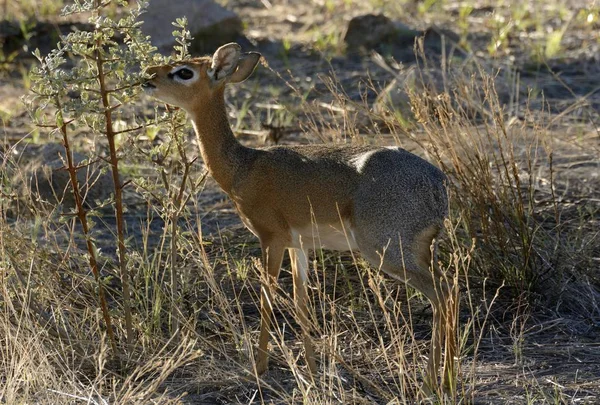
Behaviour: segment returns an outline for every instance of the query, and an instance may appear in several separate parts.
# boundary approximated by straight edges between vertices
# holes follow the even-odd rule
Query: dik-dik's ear
[[[213,55],[211,66],[207,72],[208,76],[215,82],[219,82],[229,76],[236,71],[241,53],[241,46],[235,43],[229,43],[218,48]]]
[[[242,82],[248,78],[252,74],[258,63],[261,57],[261,54],[256,52],[243,53],[238,63],[238,67],[236,71],[231,75],[229,82],[233,83],[237,83]]]

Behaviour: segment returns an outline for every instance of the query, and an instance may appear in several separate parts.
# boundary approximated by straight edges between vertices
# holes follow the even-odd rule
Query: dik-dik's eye
[[[193,78],[194,76],[194,72],[191,70],[187,68],[183,68],[174,73],[176,74],[175,75],[184,80],[188,80]]]
[[[195,72],[189,68],[184,66],[176,68],[175,68],[169,73],[168,74],[168,78],[173,79],[174,79],[179,82],[187,82],[195,78]]]

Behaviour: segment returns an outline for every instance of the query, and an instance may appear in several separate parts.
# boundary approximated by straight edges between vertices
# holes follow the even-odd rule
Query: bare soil
[[[246,39],[240,39],[246,49],[262,52],[269,68],[259,68],[253,79],[229,92],[230,113],[237,114],[245,100],[251,100],[247,121],[238,130],[240,139],[247,145],[263,146],[274,132],[264,128],[263,124],[280,127],[282,144],[322,142],[322,135],[304,131],[308,126],[298,103],[298,93],[287,85],[286,80],[302,92],[310,89],[308,100],[322,103],[324,114],[328,114],[335,98],[321,76],[335,75],[339,88],[352,100],[373,103],[379,91],[395,76],[381,67],[368,52],[343,53],[333,44],[330,48],[317,50],[315,44],[319,37],[330,33],[341,41],[345,27],[352,16],[373,9],[345,6],[330,11],[320,2],[261,2],[234,0],[226,3],[246,22]],[[469,53],[455,47],[452,51],[459,60],[477,57],[485,69],[520,72],[518,101],[508,92],[499,91],[503,102],[525,110],[525,104],[545,110],[539,115],[549,124],[547,141],[553,151],[555,191],[563,203],[574,211],[589,210],[588,226],[600,229],[600,126],[598,115],[600,107],[600,71],[598,31],[568,30],[565,35],[561,57],[542,63],[533,62],[523,41],[511,39],[506,58],[491,59],[482,53],[491,35],[485,27],[474,24],[469,35],[474,52]],[[600,397],[600,313],[578,315],[569,311],[566,302],[557,308],[534,307],[523,327],[519,349],[515,348],[515,324],[521,315],[507,304],[496,309],[481,344],[475,366],[476,384],[475,403],[519,404],[549,402],[540,392],[560,392],[560,403],[599,403]],[[245,230],[232,205],[210,178],[197,198],[203,235],[208,240],[226,242],[233,252],[258,256],[258,242]],[[7,70],[0,69],[0,130],[1,152],[13,147],[13,153],[21,153],[34,134],[29,115],[18,99],[26,92],[23,78],[17,68],[33,62],[26,52],[22,52]],[[189,392],[182,402],[190,404],[248,403],[256,393],[256,383],[199,382],[184,372],[176,390]],[[147,224],[147,203],[131,188],[126,189],[128,235],[133,249],[142,245],[143,228],[150,225],[150,235],[159,235],[164,225],[159,219]],[[49,49],[56,28],[65,30],[68,24],[46,22],[33,29],[34,34],[27,46]],[[597,286],[600,279],[600,243],[597,231],[590,236],[589,283]],[[114,243],[108,230],[114,229],[114,216],[106,210],[103,224],[96,228],[99,246],[110,256],[114,255]],[[295,378],[280,365],[275,353],[274,365],[266,378],[274,386],[293,391]],[[378,50],[389,60],[394,59],[409,66],[415,63],[412,45],[401,48],[387,45]],[[430,312],[425,304],[414,325],[425,344],[429,328]],[[259,316],[249,295],[241,304],[249,324],[257,330]],[[375,404],[385,400],[349,374],[347,386],[356,385],[371,397]],[[277,108],[285,108],[294,118],[282,124],[272,117]],[[405,23],[424,30],[433,25],[426,19],[406,19]],[[5,44],[18,51],[23,44],[16,33]],[[407,148],[422,154],[408,138],[399,140]],[[441,59],[441,46],[432,45],[429,52]],[[472,14],[493,12],[490,6],[482,5]],[[444,21],[440,29],[459,31],[452,23]],[[371,142],[391,142],[384,132]],[[276,399],[263,392],[265,402],[277,403]],[[281,284],[290,284],[289,274],[283,274]],[[153,102],[144,98],[142,109],[147,109]],[[190,135],[190,151],[195,149],[195,139]],[[160,240],[150,236],[150,248]],[[457,11],[450,7],[447,15],[456,15]],[[42,134],[38,142],[47,141],[47,135]],[[85,142],[80,138],[79,147],[85,148]],[[323,125],[323,132],[326,139],[328,128]],[[461,322],[468,321],[466,311]],[[367,133],[369,121],[363,123]],[[199,162],[195,170],[203,170]]]

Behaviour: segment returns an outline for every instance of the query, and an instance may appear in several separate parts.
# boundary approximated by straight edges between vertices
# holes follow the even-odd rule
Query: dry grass
[[[318,250],[312,258],[309,295],[313,336],[321,372],[314,383],[308,376],[292,299],[291,277],[285,264],[276,296],[271,369],[259,378],[252,369],[258,326],[259,247],[255,239],[239,225],[231,208],[198,169],[183,179],[196,153],[182,149],[173,118],[171,132],[155,139],[171,145],[164,159],[149,163],[143,147],[125,156],[126,173],[134,182],[126,199],[129,241],[127,265],[131,273],[134,345],[126,345],[113,218],[107,211],[98,212],[94,237],[99,239],[101,272],[119,349],[117,356],[110,348],[98,301],[98,285],[89,272],[83,237],[74,217],[55,204],[42,204],[25,185],[13,182],[20,176],[18,145],[7,146],[0,154],[0,403],[11,404],[202,404],[221,403],[392,404],[428,402],[420,391],[431,329],[429,304],[417,292],[391,281],[357,257]],[[412,117],[373,114],[369,97],[348,96],[340,72],[322,75],[319,97],[313,101],[292,77],[269,85],[292,88],[281,104],[303,129],[303,140],[393,144],[407,147],[437,163],[448,174],[452,205],[439,260],[447,275],[461,290],[458,395],[428,399],[433,403],[593,403],[599,399],[597,358],[600,290],[597,194],[582,193],[572,181],[570,154],[590,154],[597,164],[598,151],[588,147],[596,129],[578,109],[594,111],[577,99],[560,114],[522,91],[508,73],[471,61],[458,69],[445,65],[443,84],[431,77],[429,68],[441,69],[435,60],[417,71],[426,91],[407,90],[412,105]],[[237,112],[258,125],[260,114],[234,100]],[[360,89],[379,91],[377,82],[366,79]],[[502,99],[507,93],[513,101],[508,108]]]

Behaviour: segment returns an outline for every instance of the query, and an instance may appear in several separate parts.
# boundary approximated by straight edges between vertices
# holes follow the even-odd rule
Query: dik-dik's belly
[[[354,232],[350,223],[346,221],[342,223],[332,224],[313,224],[306,226],[294,228],[291,229],[291,236],[293,247],[307,249],[309,250],[322,248],[327,249],[344,251],[353,250],[358,250],[358,246],[355,237]]]

